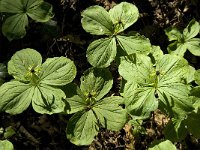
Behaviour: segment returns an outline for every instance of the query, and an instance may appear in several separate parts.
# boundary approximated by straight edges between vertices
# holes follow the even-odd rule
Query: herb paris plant
[[[113,96],[102,98],[110,91],[113,82],[112,77],[109,71],[105,69],[99,69],[91,68],[85,72],[85,73],[81,78],[81,83],[80,88],[75,85],[70,85],[67,87],[65,87],[67,98],[66,112],[69,114],[75,113],[69,121],[66,132],[68,139],[73,143],[77,145],[87,145],[91,144],[94,139],[94,137],[98,132],[101,126],[110,130],[116,131],[121,130],[125,123],[127,119],[126,115],[126,111],[119,105],[123,103],[123,98],[117,96]]]
[[[126,80],[126,82],[122,90],[122,94],[125,98],[125,102],[126,108],[131,115],[135,117],[144,118],[149,117],[150,112],[155,110],[158,108],[172,117],[179,116],[184,116],[189,112],[193,111],[192,103],[189,98],[189,89],[185,82],[184,78],[186,78],[187,74],[188,65],[186,60],[177,56],[170,55],[168,54],[160,56],[160,59],[156,60],[154,65],[152,62],[151,58],[147,56],[140,54],[135,54],[137,55],[132,55],[125,57],[121,59],[121,63],[119,67],[119,72],[122,77]]]
[[[13,55],[11,59],[8,63],[8,73],[14,77],[15,79],[3,84],[0,88],[0,111],[5,111],[11,114],[18,114],[22,112],[27,109],[31,102],[33,107],[36,112],[44,114],[49,114],[58,113],[63,111],[65,106],[63,100],[65,96],[64,92],[57,86],[62,86],[67,84],[71,82],[75,78],[76,72],[76,68],[73,62],[67,58],[63,57],[59,57],[49,58],[42,64],[42,58],[40,54],[36,51],[28,48],[29,49],[24,49],[17,52]]]
[[[193,38],[198,34],[200,30],[200,26],[198,22],[193,19],[194,20],[191,20],[187,27],[183,30],[183,33],[181,33],[178,29],[174,27],[170,27],[165,30],[165,32],[169,39],[169,41],[175,41],[168,46],[168,50],[169,52],[180,56],[184,56],[185,53],[187,49],[194,55],[196,56],[200,56],[200,38]]]
[[[149,40],[144,37],[137,34],[125,36],[123,35],[118,35],[122,32],[136,22],[139,16],[138,8],[134,5],[126,2],[123,2],[110,9],[108,13],[103,7],[99,6],[92,6],[86,9],[82,14],[82,20],[81,20],[84,30],[92,34],[97,35],[106,35],[110,37],[106,38],[102,38],[98,40],[93,41],[89,46],[87,50],[87,58],[90,64],[95,67],[101,68],[109,66],[111,62],[115,59],[118,49],[118,44],[122,48],[118,50],[123,51],[127,54],[139,53],[143,53],[148,54],[151,49],[151,45]]]
[[[52,7],[49,3],[45,2],[42,0],[0,0],[0,12],[3,12],[8,13],[8,16],[2,26],[2,31],[5,37],[6,36],[10,41],[12,40],[22,38],[24,37],[26,33],[26,29],[25,29],[28,25],[28,17],[38,22],[46,22],[52,18]]]

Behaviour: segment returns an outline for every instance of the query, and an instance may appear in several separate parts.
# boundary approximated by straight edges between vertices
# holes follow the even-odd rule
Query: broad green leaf
[[[161,51],[160,46],[152,46],[151,52],[150,53],[152,54],[149,54],[153,56],[153,58],[152,62],[155,63],[156,63],[156,61],[160,59],[162,56],[163,58],[163,54],[164,56],[162,49]]]
[[[92,42],[88,47],[86,55],[89,63],[93,66],[95,67],[102,68],[108,67],[113,60],[115,59],[116,53],[116,43],[115,38],[106,38],[104,39],[100,39]]]
[[[0,63],[0,87],[4,82],[4,80],[6,77],[8,75],[6,66],[2,63]]]
[[[92,110],[90,110],[86,112],[84,111],[79,112],[73,115],[70,119],[68,123],[66,132],[67,136],[67,137],[73,144],[78,145],[90,145],[94,139],[94,138],[98,133],[99,127],[98,129],[97,122],[96,118]]]
[[[137,35],[135,36],[119,36],[118,34],[117,39],[117,40],[121,48],[129,55],[134,53],[147,54],[151,51],[151,44],[149,40],[149,39],[146,38],[142,36]]]
[[[152,87],[144,87],[142,88],[138,88],[134,91],[132,91],[132,97],[126,99],[125,104],[127,110],[132,116],[137,117],[144,117],[149,116],[151,111],[155,111],[158,107],[158,99],[156,99],[155,94],[155,89]]]
[[[9,141],[7,140],[0,140],[0,150],[14,150],[13,144]]]
[[[138,20],[139,16],[139,12],[136,6],[130,3],[125,2],[121,2],[121,3],[115,6],[111,9],[110,8],[109,14],[111,18],[114,25],[115,34],[116,33],[118,33],[123,31],[133,24]]]
[[[34,20],[40,22],[46,22],[50,20],[53,16],[52,9],[53,9],[51,4],[50,4],[46,2],[41,1],[43,0],[38,0],[34,1],[32,0],[28,0],[27,2],[31,4],[27,4],[28,5],[27,10],[27,15]],[[32,3],[30,2],[32,1],[33,2]]]
[[[160,100],[160,109],[164,108],[167,109],[168,113],[172,114],[176,113],[180,115],[190,111],[193,110],[191,101],[189,100],[188,96],[189,92],[189,88],[181,82],[185,72],[184,71],[185,67],[188,65],[186,60],[180,57],[172,55],[166,55],[158,61],[156,68],[157,72],[159,72],[158,81],[158,86],[157,84],[158,90],[158,96]]]
[[[76,68],[73,62],[69,59],[65,57],[55,57],[53,58],[48,58],[42,65],[42,69],[40,74],[40,78],[41,82],[42,83],[50,85],[54,85],[58,86],[65,85],[71,82],[72,82],[76,75]]]
[[[66,102],[65,111],[68,115],[69,114],[75,113],[79,111],[83,110],[87,107],[86,98],[85,96],[77,85],[70,83],[72,84],[68,84],[63,88],[61,89],[65,92],[66,96],[66,99],[65,104]]]
[[[54,88],[44,84],[40,84],[40,85],[34,88],[34,93],[32,102],[32,106],[35,111],[42,114],[50,114],[59,113],[64,111],[65,104],[64,104],[63,100],[65,97],[65,96],[64,92],[60,89]]]
[[[191,39],[186,42],[187,48],[192,54],[196,56],[200,56],[200,38],[193,38]]]
[[[199,85],[200,85],[200,69],[196,70],[194,78],[195,78],[195,82]]]
[[[192,136],[193,134],[196,138],[200,138],[200,129],[199,127],[200,121],[199,117],[200,119],[200,113],[199,108],[197,112],[193,112],[190,114],[188,116],[186,120],[187,129],[192,133]]]
[[[196,19],[194,19],[190,21],[188,25],[183,31],[184,39],[187,40],[188,40],[194,37],[198,34],[200,30],[200,26],[198,22],[196,21],[194,20]]]
[[[178,40],[180,40],[182,37],[182,33],[179,31],[180,30],[175,27],[170,27],[166,29],[165,28],[165,33],[168,37],[169,41]]]
[[[180,119],[175,119],[173,117],[171,121],[170,119],[170,123],[169,121],[164,130],[164,132],[165,138],[170,140],[171,141],[175,142],[183,140],[186,136],[187,132],[187,128],[184,123],[184,121]]]
[[[8,63],[8,73],[14,77],[16,79],[22,81],[30,81],[32,78],[34,73],[38,75],[42,61],[42,57],[41,57],[40,53],[39,53],[35,50],[29,48],[18,51],[14,54],[11,59]]]
[[[9,41],[13,41],[11,40],[16,39],[22,38],[26,35],[26,31],[25,27],[28,26],[28,19],[27,15],[23,13],[24,14],[16,14],[11,16],[6,19],[2,26],[2,31],[3,35],[7,37]]]
[[[23,13],[23,6],[20,0],[0,0],[0,12],[13,13]]]
[[[170,54],[174,54],[180,56],[184,56],[185,52],[186,52],[187,48],[186,44],[182,43],[180,43],[177,41],[174,42],[169,45],[168,45],[167,49]]]
[[[46,22],[52,18],[53,17],[52,12],[52,7],[49,3],[45,2],[42,0],[1,0],[0,3],[0,12],[11,13],[13,14],[7,18],[6,19],[2,26],[2,31],[4,35],[5,36],[11,41],[15,39],[23,38],[26,34],[26,30],[25,27],[28,26],[28,16],[34,20],[40,22]]]
[[[186,83],[192,83],[190,82],[194,81],[194,76],[196,71],[195,68],[189,65],[187,66],[186,66],[184,70],[185,72],[184,79],[185,77]]]
[[[132,114],[145,116],[144,112],[145,113],[155,110],[159,100],[159,108],[165,112],[171,115],[186,115],[184,114],[193,110],[192,103],[189,99],[189,90],[188,86],[182,83],[185,73],[184,69],[188,65],[186,60],[180,57],[167,54],[169,55],[165,55],[158,60],[155,65],[157,67],[153,67],[149,57],[142,55],[136,55],[136,57],[131,60],[130,57],[128,60],[127,58],[123,59],[119,67],[119,72],[122,77],[127,80],[128,87],[125,84],[125,90],[129,87],[132,88],[132,94],[130,89],[128,89],[129,92],[125,92],[124,95],[126,99],[125,102],[128,111]],[[131,82],[136,85],[130,86]]]
[[[102,98],[109,92],[112,87],[113,82],[111,73],[107,69],[103,69],[99,68],[100,69],[94,68],[90,68],[92,69],[87,70],[81,78],[81,83],[80,88],[83,93],[86,97],[87,98],[95,98],[96,101],[100,100]]]
[[[150,147],[148,150],[177,150],[175,145],[173,145],[173,143],[171,141],[167,140],[164,141],[156,142],[151,146]]]
[[[108,12],[102,7],[100,6],[92,6],[83,11],[84,12],[80,15],[84,18],[81,19],[82,26],[85,31],[95,35],[112,35],[114,31],[113,30],[113,24]]]
[[[129,57],[125,57],[121,59],[121,64],[119,66],[119,72],[121,76],[125,79],[129,81],[134,81],[139,84],[148,84],[150,82],[151,84],[151,81],[150,81],[152,77],[151,74],[152,74],[154,69],[153,68],[153,63],[152,65],[151,60],[148,56],[136,54],[137,55],[130,55]]]
[[[127,120],[126,110],[119,106],[120,103],[123,103],[123,98],[122,98],[118,96],[113,96],[102,99],[102,100],[97,102],[92,108],[98,119],[100,123],[103,127],[108,129],[110,130],[117,131],[121,130],[124,126]]]
[[[30,86],[32,85],[22,83],[18,81],[9,81],[11,82],[4,83],[0,88],[0,98],[1,96],[0,105],[0,111],[5,111],[10,114],[19,114],[23,112],[23,111],[27,109],[31,102],[34,90],[35,89]]]

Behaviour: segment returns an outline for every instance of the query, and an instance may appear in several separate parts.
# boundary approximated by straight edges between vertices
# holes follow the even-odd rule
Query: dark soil
[[[167,117],[158,111],[155,112],[150,119],[145,120],[142,124],[141,131],[133,135],[134,127],[127,125],[119,132],[113,132],[103,129],[100,130],[93,143],[89,146],[83,147],[79,147],[72,144],[67,140],[65,133],[67,123],[70,116],[66,116],[61,114],[49,115],[43,115],[35,113],[31,107],[20,115],[12,116],[2,112],[0,115],[0,127],[7,128],[5,127],[12,126],[16,133],[9,139],[14,145],[16,150],[88,150],[122,150],[129,149],[144,150],[155,140],[159,140],[164,138],[163,131],[164,125],[168,122]],[[53,26],[48,30],[43,24],[32,22],[28,27],[26,36],[22,39],[9,42],[0,32],[0,63],[7,63],[15,52],[24,48],[32,48],[38,50],[42,55],[44,60],[49,57],[60,56],[66,56],[75,62],[78,72],[75,82],[78,82],[82,73],[91,65],[87,62],[86,55],[86,49],[90,42],[99,37],[93,36],[83,30],[81,24],[81,12],[88,7],[92,5],[100,5],[108,9],[112,8],[116,4],[122,2],[119,0],[46,0],[53,5],[55,15],[53,19],[57,24],[57,26]],[[140,12],[140,17],[138,21],[126,31],[137,31],[149,38],[153,45],[159,45],[164,52],[167,53],[166,47],[169,43],[164,31],[164,29],[170,26],[176,26],[183,28],[187,25],[190,20],[194,18],[198,21],[200,21],[200,1],[196,0],[125,0],[128,2],[135,4],[138,8]],[[196,150],[200,149],[199,140],[196,139],[189,134],[185,140],[175,143],[178,149],[189,150]],[[119,96],[119,90],[120,78],[118,73],[116,64],[113,63],[110,68],[114,78],[114,84],[111,93]],[[189,52],[186,56],[187,60],[196,68],[200,68],[200,62],[199,57],[192,56]]]

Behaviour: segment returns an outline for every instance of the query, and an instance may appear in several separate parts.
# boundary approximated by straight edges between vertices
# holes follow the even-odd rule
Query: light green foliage
[[[45,2],[42,0],[0,0],[0,12],[6,13],[9,15],[8,16],[5,20],[2,26],[2,31],[5,37],[6,36],[10,41],[12,40],[22,38],[24,37],[26,33],[26,29],[25,29],[28,25],[28,17],[29,17],[37,22],[46,22],[52,18],[52,7],[49,3]]]
[[[65,90],[67,95],[66,102],[66,106],[65,110],[67,114],[75,113],[69,121],[66,132],[68,139],[73,143],[77,145],[90,145],[94,138],[98,133],[99,129],[101,126],[110,130],[117,131],[123,127],[127,120],[126,111],[119,105],[123,103],[123,98],[116,96],[112,96],[103,98],[110,90],[112,86],[113,82],[110,72],[106,69],[89,68],[91,69],[87,70],[81,78],[80,88],[75,85],[70,85],[66,86],[63,90]]]
[[[4,79],[5,79],[8,73],[7,74],[7,69],[5,65],[2,63],[0,63],[0,86],[4,83]]]
[[[173,143],[171,141],[167,140],[163,141],[157,141],[152,144],[152,146],[149,146],[151,147],[147,150],[177,150],[175,146],[174,144],[173,146]]]
[[[126,2],[122,2],[115,6],[107,12],[103,7],[99,6],[92,6],[83,11],[82,16],[82,25],[85,31],[95,35],[106,35],[110,37],[108,38],[100,39],[95,41],[90,44],[87,50],[87,57],[90,64],[95,67],[101,68],[108,67],[113,60],[115,59],[117,51],[117,45],[120,45],[119,51],[123,51],[127,54],[140,53],[148,54],[151,49],[151,45],[149,39],[146,38],[138,34],[135,34],[127,36],[123,35],[118,35],[123,31],[136,22],[139,16],[139,12],[136,6],[132,4]]]
[[[169,41],[175,41],[168,46],[168,50],[169,52],[180,56],[184,56],[185,53],[187,49],[194,55],[196,56],[200,56],[200,39],[198,38],[193,38],[198,34],[200,30],[200,26],[198,22],[193,19],[194,20],[191,20],[187,27],[182,32],[176,28],[174,27],[170,27],[165,30],[165,32],[168,37]]]
[[[7,140],[0,140],[0,150],[14,150],[13,144],[9,141]]]
[[[150,57],[139,54],[131,55],[127,57],[123,57],[121,60],[121,63],[119,67],[119,72],[122,77],[127,81],[124,86],[122,90],[122,94],[125,98],[125,102],[126,108],[130,114],[135,117],[139,117],[146,118],[150,113],[158,108],[171,116],[184,116],[189,112],[193,110],[192,103],[189,98],[189,90],[188,86],[183,83],[185,75],[184,71],[186,66],[188,66],[186,60],[177,56],[171,55],[164,55],[153,64],[151,61]]]
[[[40,54],[36,51],[28,48],[29,49],[24,49],[15,53],[11,59],[8,63],[8,70],[9,74],[13,76],[15,79],[3,84],[0,88],[0,111],[5,111],[11,114],[17,114],[21,113],[29,107],[30,103],[32,103],[33,108],[36,112],[44,114],[50,114],[62,112],[64,109],[65,104],[64,104],[63,100],[65,97],[65,93],[57,87],[60,86],[65,85],[71,82],[75,78],[76,72],[76,68],[73,62],[67,58],[63,57],[48,58],[42,65],[42,58]]]

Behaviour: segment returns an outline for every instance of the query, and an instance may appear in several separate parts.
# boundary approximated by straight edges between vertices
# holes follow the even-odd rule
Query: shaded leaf
[[[115,38],[106,38],[104,39],[100,39],[92,42],[88,47],[86,55],[89,63],[93,66],[96,67],[101,68],[108,67],[113,60],[115,59],[116,53],[116,43]]]
[[[187,40],[188,40],[194,37],[198,34],[200,30],[200,26],[198,22],[197,21],[196,22],[194,18],[193,20],[191,20],[187,26],[183,31],[184,39]]]
[[[26,31],[25,27],[28,26],[28,18],[26,14],[16,14],[11,16],[6,19],[2,26],[2,31],[3,35],[7,37],[9,41],[11,41],[15,39],[19,39],[24,37],[26,35]]]
[[[174,27],[170,27],[164,30],[166,35],[168,36],[169,41],[178,40],[180,40],[182,38],[182,34],[181,31],[178,31],[180,30]]]
[[[75,114],[70,119],[68,123],[66,132],[67,136],[67,137],[70,141],[76,145],[90,145],[94,139],[94,138],[97,134],[99,129],[97,125],[97,121],[95,116],[92,111],[91,109],[90,111],[84,112],[86,111],[82,111]]]
[[[0,111],[5,111],[10,114],[19,114],[23,112],[23,111],[27,109],[31,102],[34,90],[35,89],[30,86],[32,85],[22,83],[18,81],[9,81],[11,82],[4,83],[0,88],[0,98],[1,96],[0,105]]]
[[[115,6],[111,9],[109,10],[109,14],[114,25],[115,34],[116,33],[118,33],[123,31],[133,24],[138,20],[139,16],[139,12],[136,6],[130,3],[125,2],[121,2],[121,3]]]
[[[100,123],[103,127],[113,131],[117,131],[121,130],[124,126],[127,120],[126,110],[122,108],[119,104],[123,103],[123,98],[116,96],[112,96],[102,99],[102,100],[97,102],[93,107],[94,112],[96,115]]]
[[[81,78],[81,83],[80,88],[84,95],[88,98],[89,95],[94,98],[95,98],[96,101],[100,100],[104,96],[109,92],[112,87],[113,81],[112,76],[108,69],[102,69],[92,68],[88,70],[87,70]]]
[[[65,95],[63,91],[59,89],[55,88],[49,86],[44,84],[40,84],[39,86],[35,87],[34,92],[32,103],[32,106],[35,111],[42,114],[50,114],[59,113],[64,111],[65,104],[64,104],[63,100],[65,97]]]

